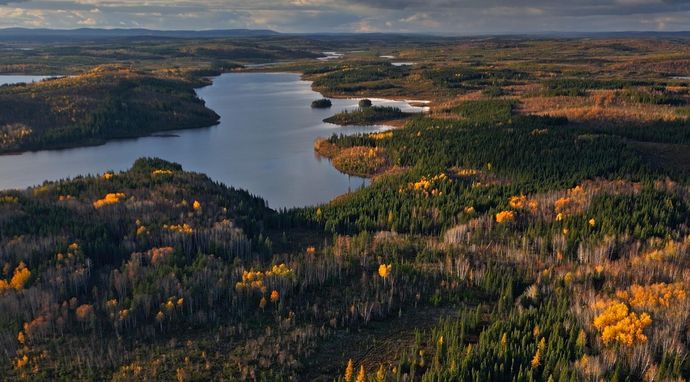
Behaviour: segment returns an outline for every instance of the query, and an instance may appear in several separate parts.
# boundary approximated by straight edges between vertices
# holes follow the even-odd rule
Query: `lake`
[[[52,76],[42,76],[20,75],[0,75],[0,85],[10,84],[25,83],[29,83],[33,82],[40,81],[47,78],[54,77]]]
[[[333,99],[332,109],[311,109],[311,101],[321,98],[320,94],[311,90],[311,82],[300,80],[299,75],[284,73],[228,73],[215,78],[212,85],[198,90],[198,95],[221,116],[220,125],[212,127],[171,132],[175,137],[148,137],[127,140],[111,141],[101,146],[24,153],[19,155],[0,156],[0,189],[21,188],[40,184],[45,180],[57,180],[81,175],[98,174],[111,170],[127,170],[137,158],[145,156],[156,157],[179,163],[187,170],[205,173],[212,179],[234,187],[244,189],[267,200],[272,208],[304,206],[326,202],[339,195],[366,185],[366,179],[347,176],[335,170],[327,160],[319,158],[313,151],[313,140],[318,137],[328,137],[336,132],[347,134],[385,130],[385,126],[357,127],[341,127],[321,122],[326,118],[342,110],[356,108],[358,99]],[[405,111],[421,111],[422,108],[409,106],[408,102],[373,99],[373,104],[399,107]],[[15,82],[28,82],[32,77],[24,76],[18,81],[16,76],[0,76],[0,84],[11,81],[6,77],[13,77]]]

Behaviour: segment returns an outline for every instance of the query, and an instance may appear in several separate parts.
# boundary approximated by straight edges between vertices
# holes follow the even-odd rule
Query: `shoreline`
[[[313,87],[314,80],[310,79],[308,75],[298,70],[283,69],[275,71],[270,69],[275,66],[285,63],[281,62],[271,66],[253,67],[246,67],[227,72],[224,72],[220,74],[233,73],[256,73],[295,74],[300,76],[300,80],[309,82],[312,90],[318,93],[324,98],[357,100],[368,99],[372,101],[385,102],[389,101],[400,102],[405,102],[412,107],[419,107],[413,104],[424,104],[425,112],[429,112],[434,101],[430,100],[417,99],[413,99],[403,96],[393,96],[387,97],[375,96],[371,97],[350,95],[341,93],[329,93]]]
[[[211,125],[185,128],[153,132],[141,135],[104,139],[94,139],[73,144],[41,148],[34,150],[19,150],[12,153],[5,153],[1,155],[14,156],[24,156],[27,160],[44,155],[53,155],[52,152],[65,157],[78,156],[81,151],[69,151],[82,149],[100,152],[99,146],[125,144],[147,138],[170,138],[183,132],[217,127],[218,123]],[[92,167],[85,167],[83,171],[79,171],[57,178],[46,176],[27,185],[8,185],[7,190],[19,190],[39,186],[45,182],[58,181],[62,179],[71,179],[86,174],[96,173],[100,171]],[[285,78],[312,92],[311,97],[318,97],[321,93],[312,89],[311,82],[302,78],[300,73],[272,72],[261,72],[262,75],[270,74],[272,75],[291,74]],[[343,172],[334,167],[329,159],[327,166],[346,178],[351,178],[355,183],[360,184],[356,189],[364,185],[368,185],[371,180],[369,176],[360,176]],[[199,93],[199,98],[203,100],[204,93],[199,90],[215,84],[219,77],[226,74],[240,74],[234,71],[230,71],[216,76],[208,77],[199,77],[209,79],[200,86],[195,86],[194,90]],[[327,130],[319,133],[320,137],[344,133],[339,126],[327,124]],[[384,131],[400,127],[400,124],[383,121],[375,124],[377,130]],[[308,137],[300,142],[312,155],[316,154],[313,150],[313,141],[316,137]],[[346,102],[341,106],[347,109],[356,108],[356,102]],[[397,101],[385,98],[372,97],[376,102]],[[367,129],[357,130],[353,129],[347,133],[358,134],[368,131]],[[333,199],[354,190],[349,191],[343,190],[339,193],[334,194]],[[157,141],[144,141],[143,145],[151,144],[155,145]],[[337,97],[342,99],[356,100],[360,98],[346,97]],[[317,205],[321,202],[306,204],[302,206]],[[200,169],[194,170],[206,174],[206,170]],[[292,97],[289,95],[284,95],[280,97]],[[408,104],[400,105],[407,108]],[[210,110],[215,109],[209,105]],[[307,103],[303,107],[308,108]],[[324,158],[320,156],[320,161]]]
[[[374,102],[384,103],[389,102],[404,102],[408,108],[419,111],[408,112],[411,114],[424,113],[429,112],[431,101],[425,100],[409,99],[405,97],[395,97],[387,98],[379,97],[353,96],[341,94],[336,94],[330,95],[313,88],[313,81],[305,78],[305,74],[299,71],[281,70],[277,71],[263,70],[232,70],[223,72],[216,76],[204,76],[199,78],[210,80],[209,83],[193,88],[195,92],[201,89],[212,85],[213,80],[218,77],[225,74],[257,73],[272,74],[294,74],[300,76],[300,81],[309,82],[311,90],[326,98],[349,100],[358,101],[364,99],[368,99]],[[196,129],[209,128],[219,125],[219,120],[215,124],[195,127],[184,127],[167,130],[162,130],[153,132],[146,134],[133,134],[129,136],[106,138],[96,138],[72,144],[68,143],[40,148],[21,149],[4,151],[0,151],[0,156],[8,156],[21,155],[25,153],[34,153],[44,151],[60,151],[74,149],[84,147],[94,147],[101,146],[112,141],[120,141],[151,137],[163,138],[174,137],[168,132]],[[386,126],[392,128],[398,128],[402,127],[393,120],[369,125],[337,125],[340,126]],[[285,64],[282,62],[274,62],[276,63],[261,64],[261,69],[270,69],[271,66]],[[33,74],[1,74],[11,76],[33,76]],[[45,76],[45,80],[54,76]]]
[[[103,146],[113,142],[134,141],[144,138],[169,138],[177,136],[180,131],[212,128],[218,126],[219,122],[210,125],[191,127],[187,127],[169,130],[163,130],[140,135],[136,134],[131,136],[103,139],[94,139],[71,144],[35,149],[19,150],[11,152],[0,153],[0,156],[8,156],[33,155],[42,152],[56,152]],[[404,97],[389,98],[377,97],[355,97],[344,95],[338,95],[330,98],[356,101],[367,98],[377,103],[396,102],[405,102],[405,108],[420,111],[410,112],[411,116],[428,112],[431,101],[425,100],[415,100]],[[288,71],[262,71],[228,71],[215,76],[203,76],[209,81],[201,86],[193,88],[195,92],[212,85],[218,77],[227,74],[254,73],[271,74],[292,74],[296,76],[298,81],[307,82],[310,89],[323,97],[325,95],[312,87],[313,81],[304,78],[303,73]],[[376,122],[369,125],[334,125],[333,133],[338,134],[341,127],[367,127],[374,126],[379,127],[384,131],[402,128],[410,118],[397,120]],[[356,175],[341,171],[333,165],[331,158],[326,158],[337,171],[345,175],[363,179],[370,180],[371,176]],[[313,141],[304,144],[314,145]],[[321,157],[325,157],[314,152]]]
[[[144,138],[176,138],[180,135],[175,133],[190,130],[213,128],[221,124],[218,122],[212,125],[186,128],[181,128],[170,130],[162,130],[158,132],[154,132],[149,134],[124,137],[120,137],[95,140],[87,143],[82,142],[78,144],[70,145],[62,145],[53,147],[36,149],[29,149],[14,151],[0,152],[0,158],[7,156],[17,156],[29,153],[52,152],[65,151],[82,148],[89,148],[103,146],[109,143],[114,142],[133,141]]]
[[[177,136],[174,132],[197,129],[210,128],[220,125],[218,120],[215,124],[195,127],[185,127],[167,130],[162,130],[145,134],[120,137],[106,138],[95,138],[90,141],[84,141],[73,144],[66,144],[42,148],[13,150],[2,152],[0,150],[0,157],[21,155],[27,153],[35,153],[45,151],[60,151],[86,147],[96,147],[104,145],[110,142],[133,140],[141,138],[169,138]],[[219,77],[225,74],[259,73],[268,74],[294,74],[300,76],[300,81],[309,82],[311,90],[319,94],[324,98],[358,101],[364,99],[368,99],[374,102],[403,102],[407,104],[407,107],[414,109],[420,109],[420,112],[407,112],[410,114],[417,114],[429,112],[432,101],[411,99],[403,97],[384,98],[380,97],[356,97],[345,95],[327,95],[313,88],[313,81],[304,78],[304,74],[298,71],[230,71],[224,72],[216,76],[204,76],[199,78],[209,79],[210,83],[194,88],[195,92],[199,90],[212,85],[215,78]],[[354,127],[361,126],[379,126],[393,128],[398,128],[402,127],[394,122],[399,120],[393,120],[367,125],[333,125]],[[421,104],[426,106],[418,106],[414,104]],[[18,76],[31,74],[17,74]]]

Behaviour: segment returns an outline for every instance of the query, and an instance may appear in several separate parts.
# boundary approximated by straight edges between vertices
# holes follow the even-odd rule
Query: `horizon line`
[[[631,30],[627,29],[617,30],[575,31],[552,31],[546,30],[542,31],[508,32],[493,32],[470,34],[433,32],[429,31],[425,32],[385,31],[360,32],[354,31],[344,31],[340,32],[324,31],[284,32],[266,28],[218,28],[196,29],[160,29],[145,27],[99,27],[93,26],[65,28],[13,26],[0,27],[0,32],[5,32],[13,30],[32,31],[48,31],[75,32],[88,30],[93,31],[139,31],[169,33],[191,33],[243,31],[281,35],[302,35],[307,36],[322,35],[394,35],[448,37],[479,37],[502,36],[537,36],[560,35],[589,35],[612,34],[679,34],[690,33],[690,29],[684,30],[669,30],[665,31],[653,30]]]

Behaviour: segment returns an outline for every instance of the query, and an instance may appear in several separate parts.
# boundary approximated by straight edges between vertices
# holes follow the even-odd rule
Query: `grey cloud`
[[[16,15],[0,17],[0,27],[14,26],[75,27],[88,21],[98,27],[142,27],[164,29],[267,28],[287,32],[342,32],[365,31],[398,32],[425,32],[453,34],[527,33],[545,31],[679,30],[690,27],[690,0],[148,0],[144,2],[135,0],[0,0],[0,15]]]
[[[538,8],[555,15],[576,15],[585,16],[608,15],[626,15],[650,13],[673,12],[690,10],[690,1],[685,0],[562,0],[340,0],[342,4],[355,4],[374,8],[392,10],[409,10],[448,11],[456,13],[467,11],[485,10],[495,8]]]

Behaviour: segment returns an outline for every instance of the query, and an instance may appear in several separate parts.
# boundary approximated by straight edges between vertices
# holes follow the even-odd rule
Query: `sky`
[[[59,28],[140,28],[176,30],[231,29],[237,28],[266,29],[292,33],[331,32],[391,32],[460,35],[554,32],[640,31],[674,31],[690,29],[690,0],[414,0],[120,0],[0,0],[0,27]]]

